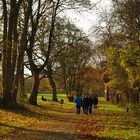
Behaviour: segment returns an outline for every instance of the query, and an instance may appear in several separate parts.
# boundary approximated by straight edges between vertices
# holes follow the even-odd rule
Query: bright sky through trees
[[[66,12],[68,17],[81,29],[87,34],[90,36],[90,30],[92,27],[93,26],[96,24],[98,24],[99,20],[98,22],[99,18],[99,13],[100,11],[105,9],[108,10],[109,10],[109,9],[111,6],[111,1],[109,0],[91,0],[92,4],[95,5],[96,5],[91,11],[87,11],[77,12],[74,10],[67,10]]]

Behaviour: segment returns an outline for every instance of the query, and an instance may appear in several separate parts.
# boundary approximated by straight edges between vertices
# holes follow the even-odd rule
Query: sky
[[[77,24],[75,25],[88,35],[91,36],[90,33],[91,35],[91,29],[94,25],[99,24],[99,12],[101,9],[105,9],[109,10],[109,9],[111,6],[111,0],[91,0],[92,4],[94,5],[95,3],[99,3],[90,11],[83,11],[79,13],[80,12],[75,12],[74,10],[70,10],[66,12],[67,16],[72,20],[73,23],[74,21],[74,24]],[[102,24],[101,22],[100,24]]]

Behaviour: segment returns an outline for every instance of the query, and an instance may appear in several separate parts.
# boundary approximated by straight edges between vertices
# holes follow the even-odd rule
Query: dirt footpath
[[[81,135],[80,125],[87,122],[84,121],[86,120],[85,118],[90,116],[82,115],[84,114],[78,115],[76,115],[75,112],[75,108],[69,109],[57,108],[53,109],[52,107],[48,108],[47,107],[47,112],[36,121],[31,127],[27,128],[19,128],[17,127],[14,133],[12,133],[0,139],[5,140],[73,140],[88,139],[93,139],[93,137],[88,136],[84,136],[83,132]]]
[[[91,115],[86,115],[82,113],[80,115],[76,115],[75,113],[75,109],[74,107],[70,109],[62,108],[57,104],[46,104],[48,105],[37,107],[31,106],[27,112],[22,113],[23,117],[27,118],[27,116],[30,118],[36,120],[31,125],[23,127],[15,127],[17,126],[6,125],[6,127],[10,128],[10,127],[14,128],[15,131],[3,137],[0,137],[0,140],[128,140],[126,139],[138,140],[140,139],[140,135],[139,131],[140,125],[140,121],[139,117],[131,113],[130,112],[128,116],[128,113],[124,111],[120,111],[119,108],[114,110],[106,110],[101,108],[102,103],[101,105],[100,103],[100,108],[96,109],[93,110],[93,114]],[[104,108],[108,105],[111,106],[110,104],[103,104]],[[130,135],[128,135],[129,132]]]

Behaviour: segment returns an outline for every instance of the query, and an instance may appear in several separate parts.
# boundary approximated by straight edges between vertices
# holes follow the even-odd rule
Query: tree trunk
[[[24,54],[24,50],[27,34],[29,17],[31,12],[29,10],[33,9],[32,8],[32,0],[28,1],[28,5],[29,3],[25,17],[25,25],[23,31],[22,38],[21,36],[21,41],[18,40],[17,25],[18,27],[17,23],[19,14],[19,10],[23,0],[19,0],[18,2],[15,0],[11,0],[9,4],[4,0],[3,1],[2,0],[3,4],[4,22],[4,26],[3,45],[3,105],[6,106],[12,106],[16,104],[17,97],[17,93],[19,81],[19,77],[21,66],[22,61],[23,63],[23,57],[21,54],[25,55]],[[19,49],[18,46],[19,42],[21,43]],[[6,11],[8,10],[9,12]],[[21,51],[22,49],[22,53]]]
[[[14,73],[11,72],[13,65],[12,67],[11,61],[12,55],[12,51],[13,43],[16,43],[13,40],[13,35],[14,25],[16,25],[17,21],[17,19],[15,15],[16,10],[16,5],[15,1],[10,1],[9,20],[8,19],[7,5],[6,1],[3,0],[3,8],[4,18],[4,22],[3,43],[4,41],[3,46],[3,104],[5,107],[12,106],[14,104],[16,104],[16,102],[13,102],[12,97],[12,92],[13,94],[12,88],[13,82],[12,77]]]
[[[110,101],[109,94],[109,87],[107,85],[106,90],[106,101]]]
[[[22,65],[22,70],[21,71],[19,81],[20,79],[19,83],[20,81],[19,86],[19,93],[20,95],[19,94],[21,101],[24,101],[25,97],[27,97],[25,91],[25,87],[24,74],[24,65]]]
[[[25,15],[25,19],[24,24],[23,33],[21,37],[21,43],[19,49],[19,53],[17,57],[17,61],[16,64],[17,62],[16,74],[14,74],[15,76],[12,86],[13,95],[12,96],[12,101],[15,102],[16,102],[17,98],[17,95],[19,83],[20,76],[22,73],[22,69],[24,68],[22,68],[24,64],[23,61],[24,63],[24,56],[25,48],[27,45],[27,39],[28,27],[29,19],[31,14],[32,8],[32,0],[30,0],[28,3],[27,11],[26,11]]]
[[[119,96],[121,95],[117,94],[115,96],[115,103],[118,104],[120,103],[120,97]]]
[[[52,89],[52,95],[53,93],[52,101],[56,101],[57,102],[58,101],[57,96],[57,92],[56,85],[53,79],[52,75],[49,75],[48,77],[50,85],[51,85]]]
[[[56,85],[55,84],[53,80],[52,82],[52,92],[53,96],[52,101],[54,101],[58,102],[57,95]]]
[[[132,93],[132,98],[131,96],[132,100],[131,98],[133,104],[138,104],[139,102],[139,94],[137,90],[134,90]]]
[[[48,70],[47,71],[47,75],[49,80],[50,86],[51,84],[52,92],[53,96],[52,101],[58,101],[57,96],[57,91],[55,82],[53,78],[52,70],[50,65],[47,65]]]
[[[31,94],[29,99],[29,103],[32,105],[37,105],[37,99],[39,84],[39,73],[38,72],[34,72],[33,75],[33,82]]]
[[[126,102],[129,103],[130,101],[130,96],[131,90],[130,89],[126,89],[125,92]]]

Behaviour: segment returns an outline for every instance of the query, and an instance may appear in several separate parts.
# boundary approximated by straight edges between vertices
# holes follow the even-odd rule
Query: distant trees
[[[103,19],[104,19],[105,26],[103,28],[103,26],[96,28],[96,31],[101,35],[101,39],[102,43],[99,44],[102,55],[105,56],[106,60],[105,70],[104,77],[106,88],[106,93],[110,92],[109,93],[109,96],[111,100],[117,103],[122,102],[124,102],[139,103],[140,99],[140,71],[139,73],[140,67],[140,54],[139,56],[140,48],[140,15],[139,6],[140,8],[140,3],[138,0],[130,1],[132,0],[121,1],[123,0],[119,0],[115,1],[112,1],[113,7],[110,14],[103,14],[105,15]]]

